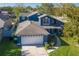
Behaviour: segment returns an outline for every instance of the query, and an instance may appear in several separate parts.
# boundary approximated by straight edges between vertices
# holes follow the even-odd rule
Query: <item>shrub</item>
[[[49,47],[49,44],[46,43],[45,46],[46,51]]]

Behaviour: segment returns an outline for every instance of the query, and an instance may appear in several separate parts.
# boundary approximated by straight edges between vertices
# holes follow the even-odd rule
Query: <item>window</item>
[[[20,22],[26,20],[26,16],[20,16]]]
[[[26,19],[25,16],[22,16],[22,20],[25,20]]]
[[[46,17],[43,19],[43,25],[49,25],[50,23],[50,18]]]
[[[39,16],[42,14],[38,13],[36,14]]]
[[[54,34],[54,29],[51,29],[51,34]]]
[[[4,29],[5,31],[9,31],[9,28],[5,27]]]
[[[52,19],[51,23],[54,24],[55,23],[55,19]]]

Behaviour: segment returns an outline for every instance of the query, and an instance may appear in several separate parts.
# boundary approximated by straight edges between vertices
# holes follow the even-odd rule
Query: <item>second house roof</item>
[[[4,23],[5,23],[1,18],[0,20],[0,28],[4,27]]]

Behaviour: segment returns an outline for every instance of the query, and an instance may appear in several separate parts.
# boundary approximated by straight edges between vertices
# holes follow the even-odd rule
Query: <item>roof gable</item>
[[[61,22],[66,23],[67,21],[62,19],[58,17],[53,16],[49,16]]]
[[[28,15],[28,17],[33,15],[39,12],[36,11],[31,13]]]
[[[56,20],[57,20],[64,23],[66,22],[68,22],[57,17],[45,14],[42,15],[37,18],[42,18],[47,16],[55,19]]]
[[[19,16],[25,16],[29,17],[39,12],[36,12],[38,11],[34,12],[29,12],[25,13],[27,12],[23,13],[25,12],[19,14]]]
[[[20,23],[17,28],[17,30],[15,34],[16,35],[21,35],[19,36],[24,35],[48,35],[49,33],[44,29],[40,26],[39,26],[32,22],[28,21],[23,21],[25,22]]]

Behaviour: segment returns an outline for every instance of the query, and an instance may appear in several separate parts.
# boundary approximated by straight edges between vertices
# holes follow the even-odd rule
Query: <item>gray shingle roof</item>
[[[28,13],[20,13],[19,16],[28,16],[30,14]]]
[[[0,19],[0,28],[4,27],[4,21]]]
[[[18,36],[25,35],[48,35],[49,33],[44,29],[40,26],[37,25],[33,22],[27,21],[23,21],[25,22],[19,23],[19,24],[16,31],[15,35],[20,35]]]
[[[27,12],[23,13],[20,13],[19,16],[27,16],[27,17],[32,15],[38,13],[36,10],[35,12],[31,12],[25,13]]]

